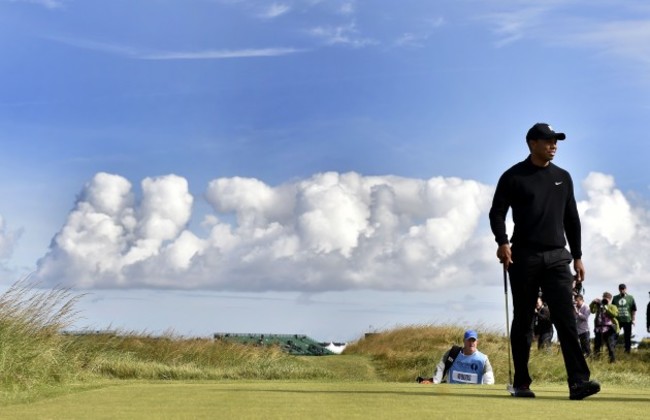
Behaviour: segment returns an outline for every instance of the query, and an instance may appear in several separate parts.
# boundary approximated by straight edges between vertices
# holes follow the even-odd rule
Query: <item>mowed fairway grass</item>
[[[650,410],[650,393],[645,389],[604,386],[600,393],[582,401],[569,401],[566,387],[543,385],[535,387],[537,399],[515,399],[508,394],[504,385],[482,386],[442,385],[422,385],[415,383],[284,381],[268,381],[153,382],[129,381],[101,388],[68,394],[31,403],[3,406],[0,415],[3,419],[270,419],[352,418],[369,419],[400,419],[414,416],[438,419],[472,417],[485,419],[526,418],[610,418],[614,412],[617,418],[645,418]]]

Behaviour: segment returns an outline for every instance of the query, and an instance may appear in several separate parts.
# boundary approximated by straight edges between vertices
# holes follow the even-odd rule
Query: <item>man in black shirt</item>
[[[600,384],[590,380],[590,372],[579,344],[572,297],[574,279],[584,280],[585,271],[582,260],[581,239],[581,227],[574,194],[572,178],[568,172],[550,162],[557,152],[557,141],[566,139],[565,134],[556,132],[547,123],[537,123],[527,132],[526,139],[530,154],[525,160],[511,167],[499,178],[489,215],[491,228],[498,246],[497,257],[509,273],[513,300],[513,319],[511,329],[511,341],[515,373],[513,384],[515,389],[513,396],[533,398],[535,394],[530,390],[531,381],[528,368],[532,335],[532,321],[540,288],[550,309],[563,353],[571,400],[582,399],[600,391]],[[514,230],[510,241],[506,231],[505,218],[511,207],[514,224]],[[572,259],[575,272],[575,279],[571,272],[570,265]],[[571,253],[566,249],[567,239]]]

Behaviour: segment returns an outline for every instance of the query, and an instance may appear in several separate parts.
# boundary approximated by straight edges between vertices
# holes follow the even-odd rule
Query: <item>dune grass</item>
[[[277,347],[257,347],[199,338],[185,338],[172,335],[158,337],[136,332],[122,332],[74,335],[62,333],[79,317],[74,305],[83,295],[76,295],[67,289],[43,289],[25,279],[13,285],[0,296],[0,401],[27,400],[59,392],[59,388],[69,386],[85,388],[105,379],[199,380],[230,379],[295,379],[334,378],[333,372],[284,353]]]
[[[134,332],[110,332],[86,334],[65,334],[61,333],[79,316],[74,305],[82,297],[64,289],[41,289],[27,281],[21,281],[9,288],[0,298],[0,405],[21,401],[34,401],[46,396],[58,395],[136,380],[166,383],[174,381],[307,381],[345,383],[365,382],[412,383],[417,376],[431,376],[437,362],[450,345],[461,341],[464,326],[432,325],[403,326],[371,335],[349,345],[342,356],[291,356],[274,347],[237,344],[204,338],[185,338],[170,334],[160,337]],[[618,363],[611,365],[604,360],[590,360],[593,377],[612,386],[633,386],[650,389],[650,352],[646,349],[636,351],[629,355],[620,354]],[[566,380],[561,355],[556,345],[551,351],[531,351],[531,372],[536,384],[564,384]],[[508,363],[507,342],[501,333],[479,326],[479,348],[490,357],[498,385],[508,382]]]
[[[75,352],[70,351],[69,343],[59,332],[70,324],[76,316],[74,305],[78,298],[65,289],[42,291],[34,287],[25,280],[16,283],[0,296],[0,388],[3,392],[28,389],[45,384],[58,384],[73,379],[77,374]]]
[[[362,354],[371,357],[375,366],[379,377],[388,381],[412,381],[418,376],[432,376],[435,367],[444,353],[453,344],[462,345],[462,338],[465,328],[461,326],[429,325],[401,327],[368,336],[348,346],[344,354]],[[641,349],[625,355],[620,347],[617,351],[617,363],[609,364],[606,355],[599,360],[587,359],[592,373],[592,377],[600,381],[618,385],[632,385],[650,388],[650,350]],[[566,383],[566,375],[559,344],[555,343],[550,349],[538,350],[532,346],[529,366],[531,376],[536,383],[562,384]],[[479,327],[479,349],[489,357],[495,373],[495,382],[504,384],[508,382],[508,352],[507,342],[503,334],[489,329]]]

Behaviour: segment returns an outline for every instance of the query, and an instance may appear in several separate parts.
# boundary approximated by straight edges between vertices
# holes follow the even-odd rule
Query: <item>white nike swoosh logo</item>
[[[556,187],[558,185],[560,185],[564,182],[562,181],[558,181],[560,182],[555,182]]]

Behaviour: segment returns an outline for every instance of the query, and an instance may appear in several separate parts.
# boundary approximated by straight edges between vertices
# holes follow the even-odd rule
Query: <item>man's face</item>
[[[464,341],[464,353],[474,353],[477,349],[477,343],[478,339],[470,338]]]
[[[620,288],[619,290],[622,295],[625,295],[626,293],[626,288]]]
[[[557,148],[557,139],[552,139],[548,140],[542,139],[532,140],[529,143],[531,151],[531,155],[537,159],[541,161],[547,162],[552,160],[556,154]]]

